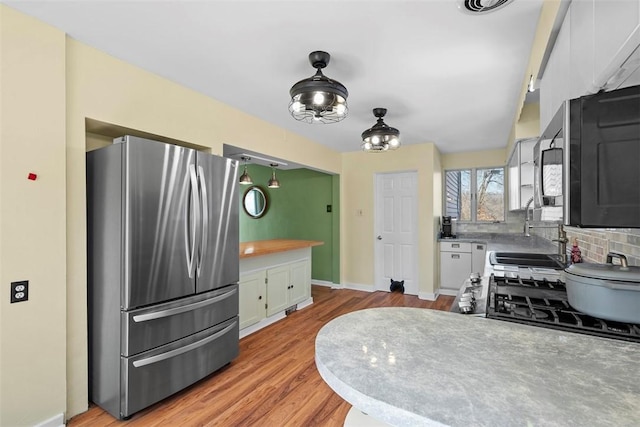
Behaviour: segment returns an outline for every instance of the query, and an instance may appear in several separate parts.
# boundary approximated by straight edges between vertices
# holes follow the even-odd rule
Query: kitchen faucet
[[[526,237],[530,237],[530,220],[529,216],[530,206],[533,201],[533,197],[531,197],[526,204],[525,209],[525,215],[524,230],[524,234]]]
[[[533,218],[529,216],[530,208],[531,204],[533,201],[533,197],[531,197],[526,204],[525,210],[524,234],[527,238],[531,236],[530,231],[531,228],[558,228],[558,238],[551,241],[558,242],[558,253],[560,260],[563,264],[567,264],[566,244],[568,240],[562,223],[556,225],[540,226],[541,225],[534,226],[530,224],[530,223]]]

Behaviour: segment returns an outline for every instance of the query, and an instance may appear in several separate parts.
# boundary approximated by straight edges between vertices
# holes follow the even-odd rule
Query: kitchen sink
[[[538,253],[512,252],[492,252],[489,258],[491,265],[512,265],[520,267],[531,267],[557,269],[559,270],[564,269],[565,266],[560,262],[557,255],[544,254]]]

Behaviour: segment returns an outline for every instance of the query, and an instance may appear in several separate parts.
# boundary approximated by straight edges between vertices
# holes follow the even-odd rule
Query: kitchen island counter
[[[640,349],[639,344],[489,319],[416,308],[376,308],[353,312],[334,319],[322,328],[316,338],[316,364],[323,379],[342,397],[358,409],[378,419],[397,426],[528,426],[636,426],[640,417],[640,383],[637,372]]]
[[[268,240],[264,240],[245,242],[241,242],[240,245],[239,252],[240,258],[245,258],[266,255],[281,252],[309,248],[315,246],[324,245],[323,241],[283,239],[270,239]]]

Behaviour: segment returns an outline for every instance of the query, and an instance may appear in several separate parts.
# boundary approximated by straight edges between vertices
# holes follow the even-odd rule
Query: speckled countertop
[[[640,345],[632,343],[489,319],[416,308],[375,308],[350,313],[334,319],[322,328],[316,338],[316,364],[323,379],[342,397],[361,411],[395,426],[563,426],[638,426],[640,421]]]
[[[483,242],[487,244],[487,251],[513,251],[524,252],[547,253],[556,253],[558,249],[556,244],[536,235],[532,235],[528,237],[523,234],[505,233],[460,233],[456,239],[438,239],[439,242],[445,241],[448,242]]]

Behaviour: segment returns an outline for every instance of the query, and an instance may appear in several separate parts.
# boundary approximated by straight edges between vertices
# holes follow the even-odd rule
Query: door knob
[[[377,238],[377,240],[382,240],[382,236],[380,235],[378,235]]]

